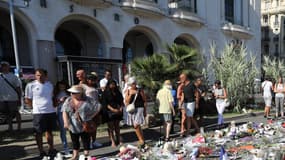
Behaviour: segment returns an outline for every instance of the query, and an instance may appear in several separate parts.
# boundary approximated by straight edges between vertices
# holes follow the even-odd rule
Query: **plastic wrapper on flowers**
[[[219,130],[206,132],[202,134],[198,134],[194,136],[190,136],[183,138],[177,138],[170,142],[164,142],[160,141],[154,142],[150,145],[149,149],[142,153],[136,146],[129,145],[120,149],[120,153],[117,157],[118,160],[127,160],[131,159],[148,160],[158,160],[162,159],[167,160],[183,160],[216,159],[231,160],[229,159],[252,160],[283,160],[285,157],[285,122],[281,120],[277,121],[271,120],[266,124],[249,122],[241,125],[236,125],[235,122],[231,122],[227,128]]]

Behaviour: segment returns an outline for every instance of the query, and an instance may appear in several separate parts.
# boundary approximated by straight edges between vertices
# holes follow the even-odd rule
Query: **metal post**
[[[14,19],[13,1],[14,0],[9,0],[10,17],[11,24],[12,34],[13,39],[14,51],[16,66],[17,73],[15,74],[19,77],[20,68],[20,64],[18,54],[18,49],[17,42],[16,31]]]

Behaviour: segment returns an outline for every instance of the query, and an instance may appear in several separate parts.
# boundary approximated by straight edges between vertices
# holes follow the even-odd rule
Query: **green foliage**
[[[277,80],[277,78],[285,73],[285,65],[283,60],[278,59],[269,57],[270,56],[264,56],[263,59],[263,63],[262,68],[264,71],[266,76],[270,77],[271,78],[275,78],[273,79]]]
[[[175,44],[171,45],[167,45],[167,50],[168,48],[170,61],[173,64],[170,66],[170,70],[174,71],[175,74],[179,73],[183,73],[182,72],[187,74],[190,75],[190,79],[192,76],[192,78],[200,74],[201,72],[199,69],[199,65],[200,65],[202,60],[201,56],[202,57],[198,52],[197,50],[184,45],[179,45]]]
[[[196,75],[199,73],[198,66],[200,64],[201,60],[199,53],[197,51],[186,46],[173,44],[172,46],[167,45],[167,48],[170,54],[154,54],[148,57],[134,59],[131,66],[132,75],[136,76],[137,79],[140,85],[142,85],[149,91],[148,95],[153,99],[157,91],[161,86],[165,79],[169,79],[175,82],[180,73],[184,72],[192,75]]]
[[[239,49],[235,49],[232,45],[226,46],[220,54],[220,58],[216,57],[218,56],[215,46],[211,46],[211,62],[209,68],[212,68],[214,72],[215,78],[221,80],[222,84],[226,89],[228,94],[228,98],[230,101],[232,106],[234,106],[234,110],[240,112],[241,108],[245,104],[247,99],[249,95],[252,91],[254,80],[258,72],[258,71],[255,65],[255,58],[250,54],[250,58],[246,50],[243,46]]]
[[[165,55],[161,54],[153,54],[152,56],[141,58],[137,58],[133,61],[131,66],[132,74],[136,77],[139,84],[144,86],[144,87],[152,92],[154,92],[159,89],[164,80],[167,79],[168,69],[170,64]]]

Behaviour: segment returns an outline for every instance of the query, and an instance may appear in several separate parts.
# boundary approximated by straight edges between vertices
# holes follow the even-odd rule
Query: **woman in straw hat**
[[[68,92],[72,93],[71,94],[71,96],[67,98],[62,107],[63,107],[63,113],[64,127],[68,129],[69,129],[72,142],[73,146],[73,155],[71,159],[71,160],[75,160],[78,159],[80,146],[79,138],[81,138],[83,145],[84,151],[84,155],[81,155],[86,158],[88,157],[90,146],[90,137],[89,133],[83,131],[83,127],[82,122],[88,121],[98,114],[99,108],[100,108],[98,103],[85,95],[84,92],[85,92],[81,85],[75,85],[68,89]]]

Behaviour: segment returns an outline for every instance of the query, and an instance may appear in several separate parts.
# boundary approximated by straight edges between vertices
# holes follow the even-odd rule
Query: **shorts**
[[[56,121],[57,119],[55,111],[54,113],[38,114],[34,114],[33,117],[33,122],[34,132],[37,133],[43,133],[43,132],[56,130],[57,126],[57,122]]]
[[[1,101],[0,104],[0,111],[3,113],[5,113],[9,115],[14,115],[18,112],[19,108],[18,103],[19,105],[18,101]]]
[[[132,113],[128,113],[127,125],[131,126],[138,125],[143,125],[145,121],[144,116],[144,109],[143,107],[139,107],[138,109],[137,107],[135,112],[131,114]]]
[[[187,102],[186,104],[185,102],[186,116],[189,117],[193,117],[195,109],[195,102]]]
[[[264,97],[265,105],[265,106],[270,107],[271,107],[272,99],[272,97]]]
[[[172,120],[172,114],[168,113],[163,113],[165,114],[161,114],[161,120],[165,122],[171,122]]]

